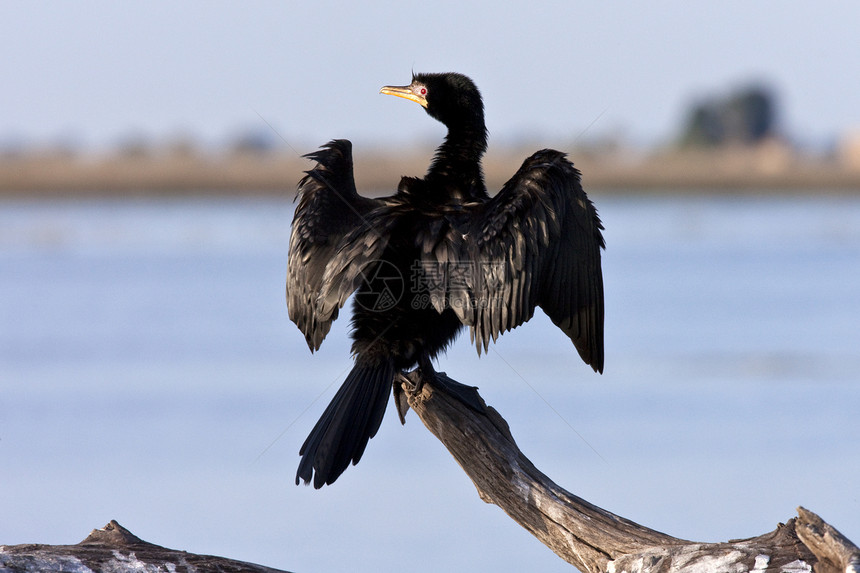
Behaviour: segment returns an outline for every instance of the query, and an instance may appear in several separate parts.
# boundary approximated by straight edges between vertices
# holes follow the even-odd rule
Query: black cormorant
[[[604,245],[598,213],[582,189],[579,172],[562,152],[546,149],[529,156],[514,175],[492,199],[486,191],[480,159],[488,146],[482,100],[476,85],[462,74],[414,74],[410,86],[385,86],[380,92],[414,101],[449,129],[424,178],[403,177],[393,196],[373,200],[356,194],[350,141],[335,139],[307,157],[318,162],[298,184],[298,203],[291,229],[286,290],[289,316],[304,334],[311,351],[318,350],[343,304],[354,293],[351,344],[355,365],[302,446],[296,482],[313,480],[315,489],[334,482],[349,465],[359,462],[369,439],[378,431],[394,381],[403,371],[418,365],[424,379],[435,379],[431,361],[452,342],[464,326],[469,326],[479,354],[491,340],[531,319],[537,305],[570,337],[583,360],[596,371],[603,372],[603,288],[600,250]]]

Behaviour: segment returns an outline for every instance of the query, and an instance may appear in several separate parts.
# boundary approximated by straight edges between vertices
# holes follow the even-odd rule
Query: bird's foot
[[[414,379],[409,375],[413,373],[404,373],[400,372],[395,377],[393,385],[393,392],[395,404],[399,419],[402,425],[405,425],[405,416],[409,409],[408,399],[408,395],[420,391],[421,387],[423,383],[418,379]]]
[[[437,372],[431,367],[424,366],[407,373],[399,373],[395,381],[393,390],[397,411],[401,423],[405,425],[405,417],[409,408],[408,397],[420,394],[425,384],[427,384],[451,395],[471,409],[479,413],[486,413],[486,405],[477,391],[477,387],[465,385],[455,381],[447,376],[444,372]]]
[[[432,367],[420,367],[406,373],[399,373],[396,377],[393,387],[393,392],[399,419],[405,426],[405,416],[409,409],[408,396],[420,394],[426,382],[432,385],[438,381],[438,375]]]

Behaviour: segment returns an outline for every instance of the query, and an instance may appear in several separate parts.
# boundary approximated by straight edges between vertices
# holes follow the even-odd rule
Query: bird
[[[376,199],[357,194],[353,173],[352,143],[345,139],[334,139],[305,157],[317,163],[299,181],[289,243],[286,291],[289,318],[300,328],[312,353],[318,350],[347,299],[353,294],[351,329],[353,367],[303,444],[295,481],[320,487],[332,484],[351,464],[357,464],[382,421],[393,386],[401,423],[405,412],[397,400],[400,379],[408,369],[418,367],[422,380],[438,380],[432,362],[467,328],[480,356],[498,336],[530,320],[538,306],[571,340],[583,361],[601,374],[604,366],[604,305],[601,251],[606,247],[597,210],[582,188],[581,175],[564,153],[547,148],[533,153],[492,198],[488,193],[480,163],[489,143],[482,96],[471,78],[458,73],[414,73],[408,86],[383,86],[379,92],[415,102],[448,130],[423,177],[402,176],[394,194]]]

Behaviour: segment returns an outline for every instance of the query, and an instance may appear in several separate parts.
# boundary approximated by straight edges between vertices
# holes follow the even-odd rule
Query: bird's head
[[[406,86],[385,86],[381,88],[380,93],[404,98],[415,102],[424,107],[428,114],[444,124],[450,129],[477,127],[484,130],[484,114],[482,98],[478,89],[471,79],[459,73],[435,73],[431,74],[413,74],[412,82]]]

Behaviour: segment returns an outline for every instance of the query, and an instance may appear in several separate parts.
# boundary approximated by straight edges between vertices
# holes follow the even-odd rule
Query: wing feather
[[[468,283],[472,304],[460,320],[471,327],[471,337],[479,352],[488,350],[489,341],[529,320],[538,306],[570,337],[583,360],[597,371],[603,371],[603,285],[600,252],[605,246],[601,231],[603,227],[596,210],[582,188],[579,172],[562,152],[543,150],[530,156],[496,196],[442,233],[450,247],[458,244],[458,237],[470,237],[469,241],[461,241],[457,251],[459,259],[471,261],[473,277]],[[444,260],[437,252],[425,253],[425,261],[439,263]],[[448,283],[447,300],[457,300]],[[451,252],[445,252],[446,262],[453,258]]]
[[[328,269],[343,251],[359,249],[363,251],[362,244],[380,242],[379,236],[368,223],[372,212],[381,205],[381,201],[357,195],[353,175],[352,145],[348,140],[332,140],[318,150],[305,156],[317,162],[314,168],[308,171],[298,184],[297,195],[298,203],[292,223],[287,270],[286,295],[289,317],[303,333],[312,352],[319,349],[343,303],[332,308],[319,304],[320,295],[335,288],[342,289],[341,276]]]

